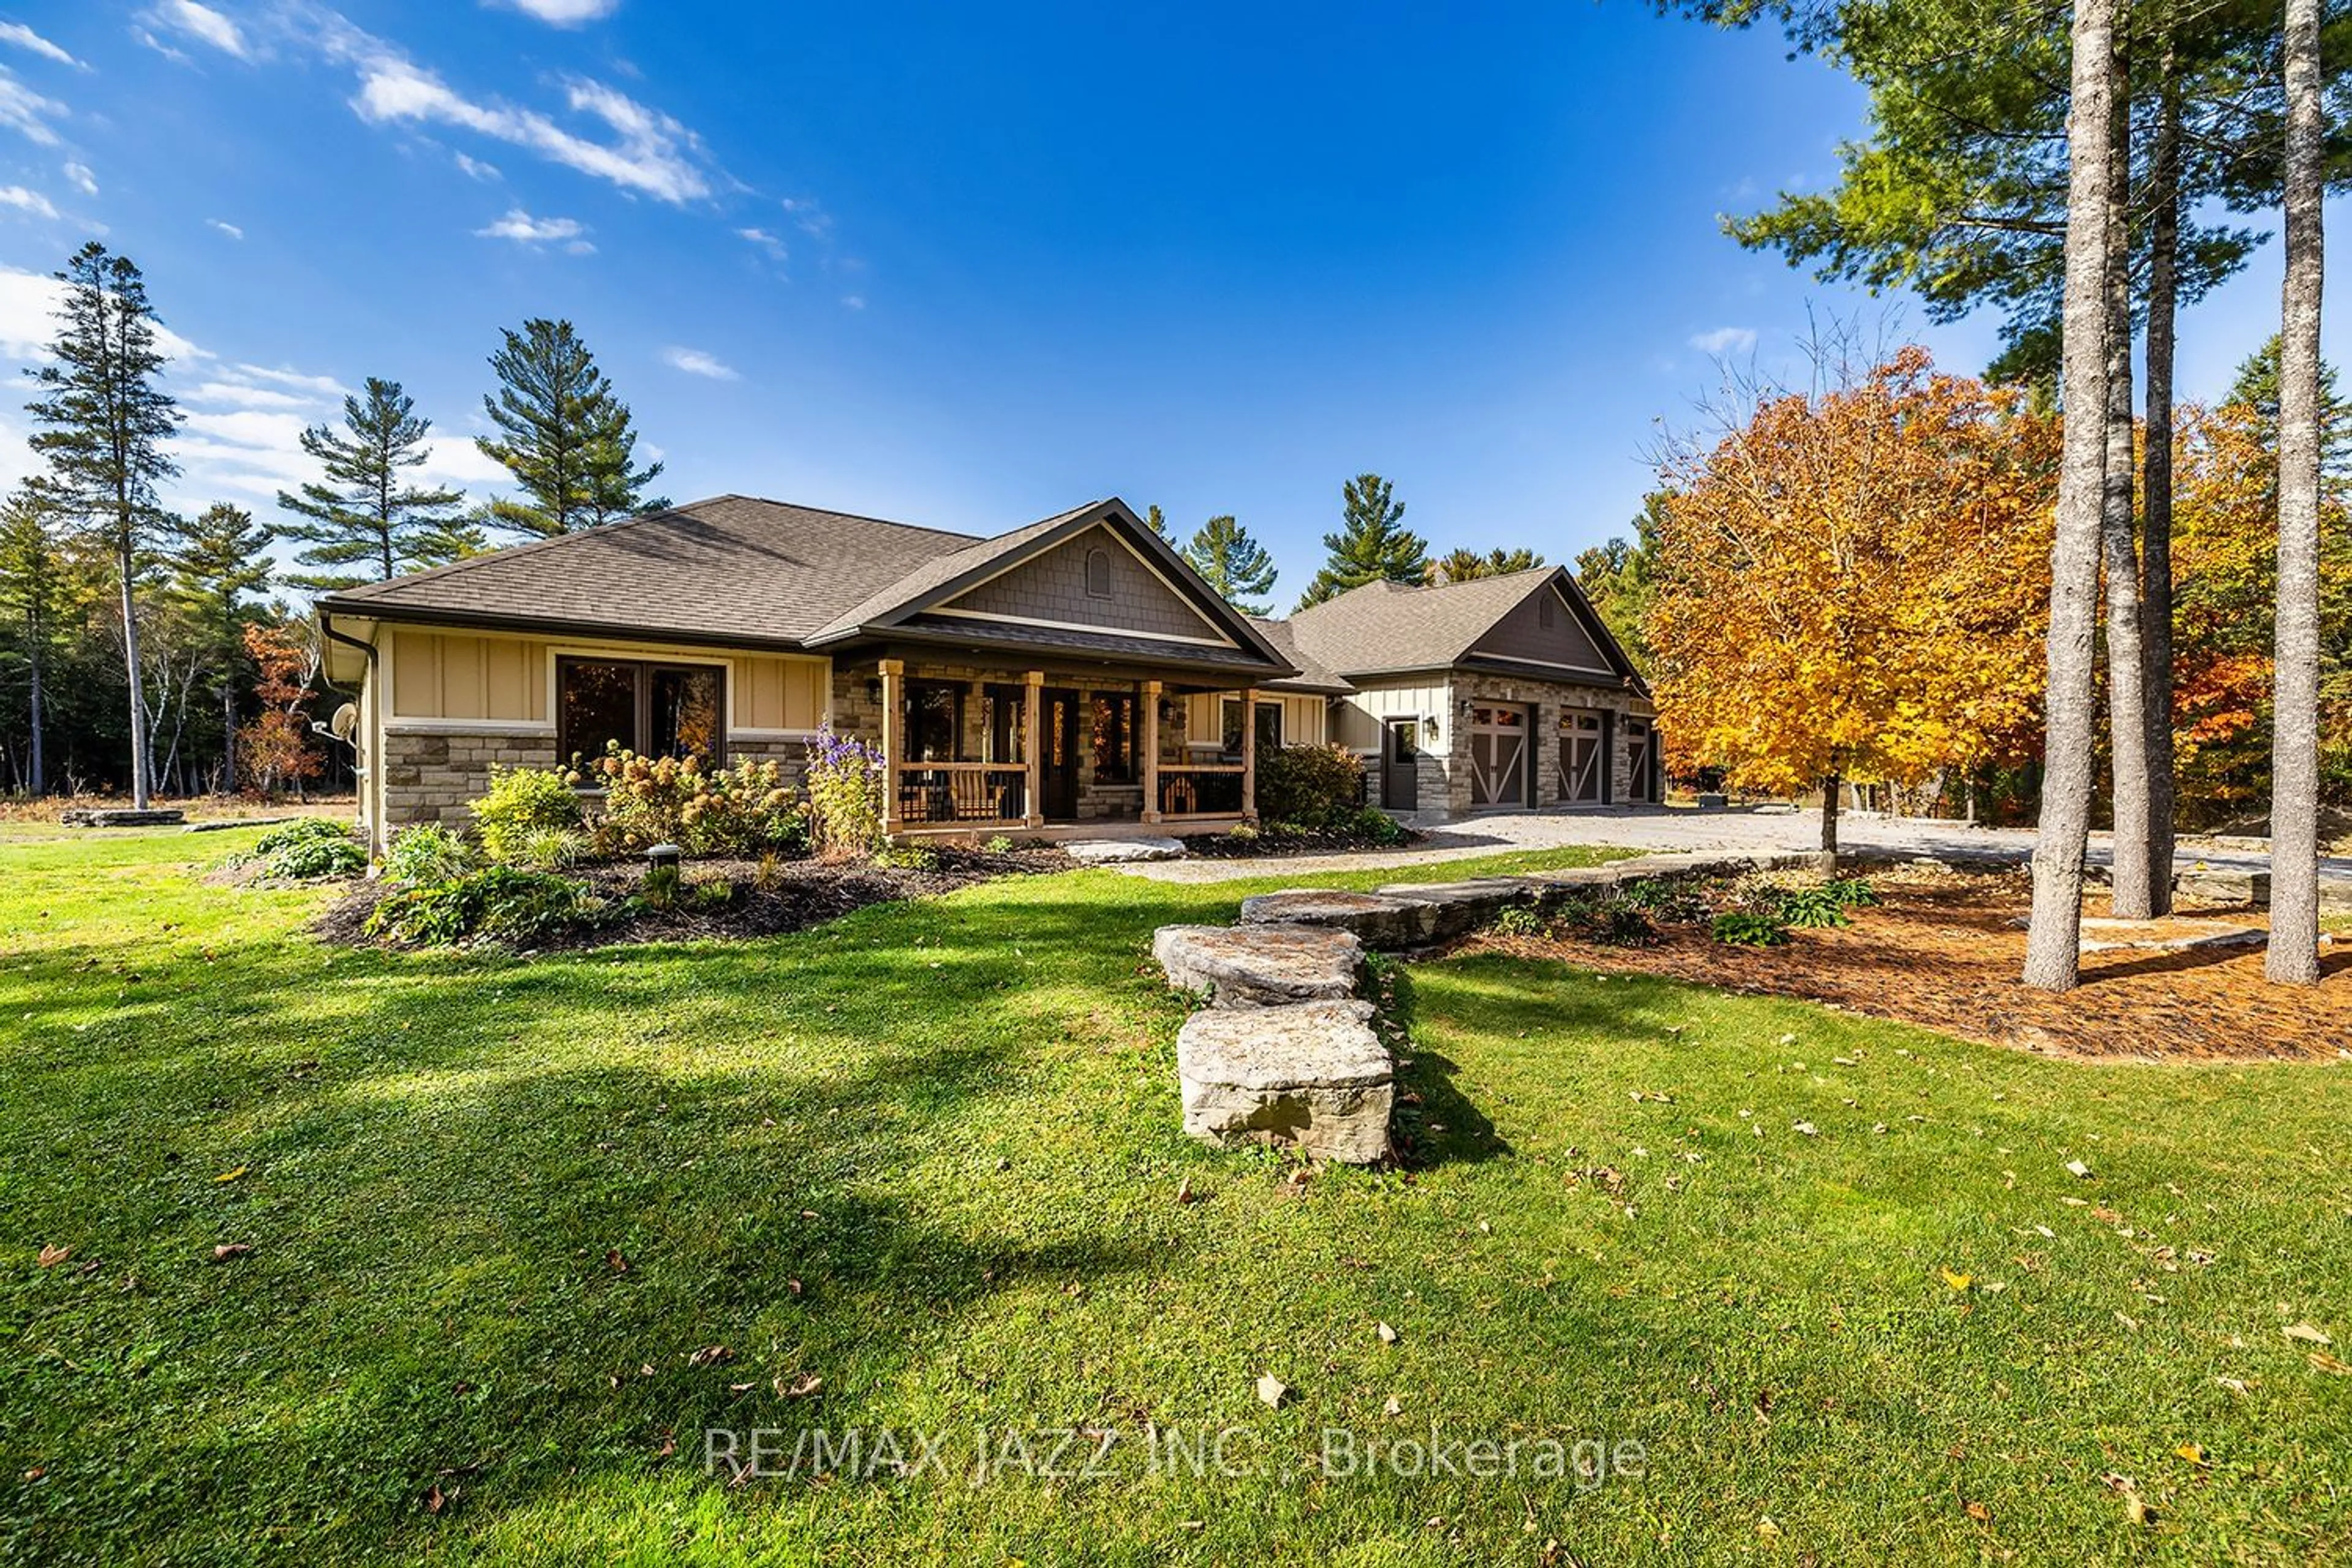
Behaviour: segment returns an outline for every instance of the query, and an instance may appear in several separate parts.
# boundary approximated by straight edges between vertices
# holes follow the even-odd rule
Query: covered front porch
[[[1256,711],[1261,700],[1256,687],[1223,688],[1151,674],[1042,668],[995,670],[885,657],[870,677],[886,771],[885,831],[894,838],[1015,832],[1069,837],[1130,830],[1217,832],[1254,819],[1260,725],[1227,723],[1208,745],[1194,738],[1190,721],[1193,700],[1208,696],[1221,713],[1229,700],[1242,714]]]

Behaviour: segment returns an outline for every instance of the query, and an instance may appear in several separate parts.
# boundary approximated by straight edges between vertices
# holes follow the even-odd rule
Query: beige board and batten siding
[[[1259,700],[1263,703],[1280,702],[1283,711],[1283,739],[1285,745],[1324,744],[1327,739],[1329,700],[1321,696],[1262,691]],[[1223,736],[1222,714],[1223,702],[1238,698],[1229,693],[1195,693],[1187,698],[1186,741],[1191,748],[1221,749]]]
[[[824,725],[831,707],[831,660],[817,657],[728,651],[646,642],[542,638],[386,626],[383,632],[390,688],[389,725],[482,730],[555,730],[557,662],[560,658],[628,659],[721,666],[727,672],[730,737],[803,739]]]

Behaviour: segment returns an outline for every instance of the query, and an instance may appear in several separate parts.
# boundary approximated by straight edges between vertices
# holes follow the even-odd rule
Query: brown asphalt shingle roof
[[[1249,621],[1283,658],[1299,669],[1298,677],[1266,682],[1269,689],[1343,695],[1355,689],[1342,677],[1301,648],[1292,622],[1252,616]]]
[[[1548,566],[1510,574],[1429,586],[1412,586],[1383,581],[1369,584],[1297,613],[1287,622],[1300,651],[1343,676],[1450,666],[1460,661],[1478,639],[1560,569]]]
[[[949,553],[937,556],[839,612],[814,635],[812,640],[845,635],[966,574],[982,569],[1059,527],[1106,504],[1099,500],[1003,534],[978,541]]]
[[[802,643],[849,606],[938,560],[984,542],[963,534],[730,494],[588,531],[503,550],[400,578],[339,592],[323,602],[331,612],[391,618],[492,620],[679,635],[706,640],[722,629],[732,641]]]

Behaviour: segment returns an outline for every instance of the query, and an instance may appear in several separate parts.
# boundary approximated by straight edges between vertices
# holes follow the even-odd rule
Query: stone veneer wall
[[[492,764],[543,768],[557,765],[557,738],[548,731],[492,729],[461,731],[423,730],[395,725],[385,730],[382,760],[383,812],[388,833],[417,823],[438,822],[456,827],[471,826],[470,803],[486,791]]]

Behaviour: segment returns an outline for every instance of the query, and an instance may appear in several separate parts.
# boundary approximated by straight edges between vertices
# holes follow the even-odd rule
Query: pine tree
[[[1148,506],[1144,521],[1151,531],[1163,538],[1168,537],[1168,529],[1163,510],[1158,504]]]
[[[174,401],[160,385],[166,357],[155,347],[154,318],[138,267],[94,240],[84,245],[57,277],[67,285],[50,361],[27,372],[43,390],[27,410],[41,428],[28,443],[47,462],[61,505],[105,541],[115,574],[128,678],[132,804],[145,810],[152,794],[147,712],[142,679],[135,588],[163,529],[155,488],[180,470],[162,445],[175,431],[180,418]]]
[[[1482,555],[1473,548],[1458,547],[1427,563],[1427,580],[1433,584],[1460,582],[1529,570],[1545,564],[1543,556],[1524,547],[1507,551],[1499,546]]]
[[[511,472],[522,495],[491,501],[484,519],[494,524],[541,538],[560,535],[667,505],[643,497],[643,488],[661,472],[662,463],[635,468],[630,409],[614,396],[610,381],[596,367],[591,353],[569,321],[530,319],[520,332],[505,331],[501,349],[489,359],[500,384],[497,395],[484,396],[485,411],[502,437],[476,438],[478,449]]]
[[[21,670],[26,690],[28,747],[20,773],[21,787],[37,796],[47,790],[46,739],[48,678],[65,617],[68,569],[56,532],[52,501],[36,486],[21,487],[0,509],[0,616],[6,619],[6,641],[0,653]]]
[[[1391,483],[1368,472],[1348,481],[1343,489],[1343,522],[1340,531],[1323,536],[1328,557],[1298,603],[1302,609],[1371,582],[1383,580],[1403,584],[1421,584],[1427,574],[1426,542],[1400,526],[1405,505],[1392,500]]]
[[[1270,593],[1277,574],[1269,552],[1230,514],[1223,514],[1210,518],[1192,536],[1183,552],[1184,558],[1225,600],[1246,616],[1265,616],[1272,606],[1261,597]]]
[[[430,421],[414,413],[414,403],[397,383],[370,376],[363,395],[344,398],[342,431],[323,424],[304,430],[301,449],[322,466],[326,481],[307,483],[297,492],[279,491],[277,504],[306,520],[279,530],[283,537],[310,545],[295,556],[301,564],[327,570],[288,576],[295,585],[327,593],[446,563],[483,548],[483,536],[456,514],[465,498],[458,491],[406,485],[404,471],[424,465]]]
[[[251,514],[226,503],[215,503],[188,526],[174,563],[175,588],[205,644],[223,723],[222,790],[234,790],[236,776],[236,697],[246,682],[245,627],[249,622],[247,600],[265,589],[273,571],[267,552],[275,536],[271,528],[256,523]]]

